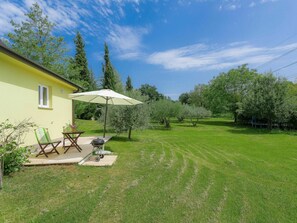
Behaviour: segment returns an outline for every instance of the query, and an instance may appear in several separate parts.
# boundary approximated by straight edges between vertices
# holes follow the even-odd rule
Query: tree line
[[[8,40],[7,45],[20,54],[59,74],[83,87],[87,91],[102,89],[111,89],[131,96],[146,103],[142,112],[139,107],[135,105],[135,112],[130,108],[119,107],[110,109],[109,122],[117,132],[128,131],[131,136],[131,129],[141,128],[147,124],[149,119],[140,117],[148,117],[163,124],[169,129],[171,119],[176,118],[181,122],[185,119],[190,119],[193,126],[197,125],[197,119],[212,115],[231,113],[235,122],[245,122],[266,123],[270,129],[274,125],[286,127],[297,127],[296,100],[297,87],[293,83],[269,73],[261,74],[245,65],[222,73],[215,77],[207,84],[199,84],[191,91],[180,95],[179,102],[174,101],[159,92],[156,87],[148,84],[143,84],[137,89],[133,87],[132,78],[128,76],[126,82],[122,83],[121,77],[110,60],[108,44],[104,42],[104,53],[100,80],[96,79],[94,73],[89,67],[85,47],[85,43],[82,35],[78,30],[74,39],[75,54],[70,57],[63,37],[54,35],[55,24],[51,23],[44,14],[36,2],[25,15],[25,20],[20,23],[11,22],[14,28],[13,32],[7,34]],[[100,105],[75,101],[75,110],[76,118],[85,119],[99,119],[103,111]]]
[[[250,69],[247,65],[243,65],[222,73],[212,79],[208,84],[198,85],[191,91],[180,95],[179,100],[182,104],[196,105],[205,107],[210,110],[214,114],[222,114],[231,113],[235,123],[249,123],[263,125],[269,128],[275,127],[288,128],[297,128],[297,85],[284,78],[278,77],[269,72],[263,74],[254,69]]]

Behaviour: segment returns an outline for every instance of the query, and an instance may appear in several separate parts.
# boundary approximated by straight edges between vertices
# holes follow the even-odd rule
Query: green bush
[[[4,175],[7,175],[11,173],[19,171],[24,163],[28,161],[28,156],[29,158],[30,153],[29,149],[26,147],[18,147],[18,145],[14,142],[12,143],[10,143],[5,146],[6,154],[4,157]]]
[[[6,120],[0,123],[0,155],[1,167],[5,166],[4,167],[4,170],[0,170],[4,172],[4,174],[9,174],[16,171],[20,170],[22,164],[26,162],[29,155],[29,150],[27,147],[21,146],[23,144],[23,140],[24,136],[31,128],[35,126],[35,124],[31,122],[27,119],[26,119],[17,124],[13,124]],[[3,164],[4,161],[4,165]]]

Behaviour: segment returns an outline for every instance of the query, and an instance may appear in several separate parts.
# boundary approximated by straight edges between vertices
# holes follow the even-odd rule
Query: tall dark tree
[[[90,72],[88,68],[88,63],[85,50],[85,44],[80,32],[77,32],[76,36],[74,40],[75,46],[76,46],[76,50],[74,59],[75,65],[80,71],[80,73],[79,80],[82,81],[86,82],[88,86],[86,87],[90,90],[94,90],[92,89],[90,89],[91,83],[92,82]]]
[[[143,96],[147,96],[149,101],[154,101],[166,98],[162,94],[158,92],[156,87],[148,84],[143,84],[139,89],[139,90]]]
[[[109,55],[109,51],[107,43],[105,43],[104,46],[104,63],[102,67],[103,76],[102,81],[102,87],[103,89],[107,89],[116,90],[116,79],[114,71],[112,65],[110,61]]]
[[[76,69],[78,71],[78,75],[72,77],[72,80],[77,82],[82,86],[88,91],[97,89],[97,85],[92,71],[88,69],[88,63],[85,50],[85,44],[82,36],[78,31],[74,40],[74,41],[76,48],[75,55],[72,61],[73,65]],[[77,118],[84,119],[98,118],[98,106],[95,104],[83,102],[80,102],[76,101],[75,104],[75,113],[77,117]]]
[[[14,31],[12,33],[8,33],[8,37],[10,41],[12,49],[24,56],[58,73],[63,74],[64,72],[65,55],[66,51],[65,45],[63,37],[58,37],[53,35],[53,32],[55,25],[49,21],[47,16],[44,15],[42,10],[38,4],[34,3],[30,9],[28,13],[25,14],[25,20],[20,23],[18,23],[11,21],[12,26],[14,27]]]
[[[182,93],[179,97],[179,102],[180,100],[181,104],[190,104],[189,100],[190,98],[190,97],[189,93]]]
[[[126,87],[125,85],[126,91],[132,91],[133,90],[132,81],[130,77],[131,76],[128,76],[126,82]]]
[[[97,79],[96,81],[95,76],[93,70],[89,70],[90,83],[89,81],[90,85],[90,89],[93,90],[99,89],[98,88]]]

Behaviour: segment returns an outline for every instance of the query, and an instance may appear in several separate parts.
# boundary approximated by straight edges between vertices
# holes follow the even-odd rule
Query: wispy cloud
[[[165,69],[170,70],[189,70],[193,69],[200,70],[218,70],[232,67],[247,63],[251,65],[256,65],[264,63],[289,50],[297,47],[297,43],[271,48],[253,46],[253,45],[244,42],[242,43],[232,43],[225,47],[217,47],[214,51],[213,46],[209,46],[204,44],[197,44],[169,50],[160,52],[156,52],[148,56],[147,63],[151,64],[160,65]]]
[[[2,0],[0,6],[1,15],[0,16],[0,36],[13,30],[9,20],[13,20],[18,22],[24,19],[24,13],[36,2],[40,5],[46,15],[48,15],[50,21],[54,22],[57,27],[56,31],[62,31],[71,35],[78,29],[85,31],[92,35],[97,35],[103,30],[108,33],[109,25],[118,24],[126,15],[127,5],[130,13],[132,8],[136,14],[141,14],[144,5],[153,4],[152,7],[164,6],[172,3],[171,1],[147,0],[78,0],[74,1],[70,0],[18,0]],[[247,7],[254,7],[261,4],[264,4],[279,1],[277,0],[207,0],[175,0],[181,6],[187,6],[193,4],[193,3],[202,4],[206,2],[211,2],[217,5],[220,10],[235,10]]]
[[[116,52],[119,58],[124,59],[133,59],[138,58],[141,54],[143,46],[142,43],[142,37],[149,32],[149,28],[143,28],[137,27],[125,26],[113,25],[107,37],[107,40]]]
[[[109,43],[111,48],[120,59],[134,59],[139,57],[143,48],[142,37],[149,32],[149,29],[144,27],[122,26],[118,25],[126,15],[126,7],[128,7],[131,14],[131,8],[137,14],[141,14],[141,6],[142,0],[99,0],[95,1],[91,0],[75,0],[77,1],[66,0],[62,1],[58,0],[29,0],[13,1],[3,0],[0,5],[0,36],[3,36],[9,32],[13,32],[13,28],[9,21],[13,20],[18,23],[25,19],[25,13],[27,13],[32,5],[37,2],[49,20],[55,24],[55,32],[73,36],[77,30],[78,30],[87,36],[96,36],[97,38],[104,39]]]
[[[0,17],[0,28],[1,26],[0,32],[1,32],[0,34],[6,33],[12,30],[12,26],[11,26],[10,22],[12,18],[17,22],[21,22],[19,21],[23,20],[25,11],[24,9],[19,7],[15,4],[9,1],[2,1],[0,5],[0,12],[1,10]]]
[[[220,2],[219,9],[222,10],[235,10],[243,8],[248,8],[248,7],[252,8],[258,5],[264,4],[267,3],[277,2],[279,0],[221,0]]]
[[[13,1],[3,0],[0,5],[1,14],[0,15],[0,35],[11,32],[13,28],[10,23],[11,19],[17,22],[24,20],[24,13],[28,12],[29,8],[36,2],[39,4],[43,11],[48,17],[50,21],[56,24],[56,31],[60,31],[71,35],[79,28],[88,32],[88,34],[95,35],[105,27],[102,24],[106,25],[115,23],[121,19],[125,14],[124,7],[129,4],[135,7],[135,11],[139,11],[140,0],[99,0],[95,1],[89,0],[79,0],[75,1],[67,0],[63,1],[57,0],[29,0]]]

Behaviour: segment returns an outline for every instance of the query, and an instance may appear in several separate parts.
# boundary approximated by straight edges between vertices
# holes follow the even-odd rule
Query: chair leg
[[[59,152],[57,150],[58,145],[62,142],[60,141],[55,143],[57,144],[55,145],[54,143],[50,143],[43,146],[44,145],[39,144],[41,151],[35,156],[38,157],[40,155],[45,155],[48,159],[48,155],[47,155],[48,153],[52,153],[54,150],[59,156]],[[51,146],[53,147],[51,151],[47,153],[45,152],[45,148],[49,145],[53,145]]]
[[[43,147],[40,143],[39,145],[41,150],[36,156],[37,158],[39,155],[43,155],[44,154],[48,159],[47,153],[46,155],[45,149],[48,145],[48,144]]]
[[[51,144],[53,148],[51,151],[51,152],[55,150],[55,151],[59,156],[59,153],[56,148],[57,148],[57,146],[62,142],[57,142],[57,143],[55,146],[54,143]]]

